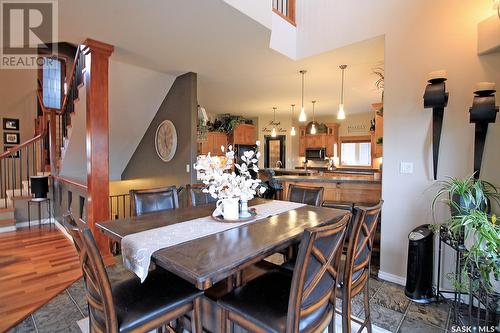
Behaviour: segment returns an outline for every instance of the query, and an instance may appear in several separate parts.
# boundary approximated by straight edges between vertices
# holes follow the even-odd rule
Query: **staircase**
[[[85,66],[85,57],[79,46],[76,54],[70,78],[67,83],[67,93],[64,97],[61,110],[45,108],[43,101],[42,86],[38,81],[37,101],[38,105],[37,116],[35,120],[35,136],[28,140],[6,151],[0,155],[0,232],[15,230],[16,221],[15,216],[16,202],[29,199],[31,195],[30,188],[30,177],[34,176],[58,174],[65,150],[71,135],[71,119],[74,113],[74,103],[79,100],[78,90],[83,84],[83,70]]]

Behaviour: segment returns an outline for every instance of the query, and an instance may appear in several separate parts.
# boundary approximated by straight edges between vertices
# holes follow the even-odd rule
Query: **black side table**
[[[49,225],[51,229],[52,227],[52,219],[51,206],[51,202],[49,198],[31,198],[28,202],[28,221],[29,227],[30,229],[31,219],[31,209],[30,209],[32,204],[36,204],[38,207],[38,216],[39,228],[41,225],[41,219],[42,217],[41,206],[43,203],[47,203],[47,208],[49,219]]]

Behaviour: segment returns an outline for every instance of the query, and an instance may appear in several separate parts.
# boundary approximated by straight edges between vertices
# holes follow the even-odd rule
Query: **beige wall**
[[[478,57],[476,39],[477,23],[484,17],[492,3],[465,1],[457,5],[452,1],[424,1],[419,12],[409,17],[406,24],[390,31],[386,36],[386,83],[384,113],[384,145],[383,196],[385,203],[383,214],[381,271],[406,277],[407,235],[414,226],[432,222],[430,205],[434,194],[431,163],[431,111],[423,109],[422,93],[425,87],[427,72],[443,68],[448,70],[447,89],[451,95],[445,113],[439,158],[438,177],[442,180],[446,175],[462,177],[472,173],[474,128],[469,122],[468,108],[472,102],[474,84],[479,81],[493,81],[500,85],[500,53]],[[500,150],[498,144],[500,140],[500,118],[494,126],[490,124],[481,177],[500,185]],[[400,161],[414,162],[414,175],[399,174]],[[432,22],[432,24],[420,24],[423,22]],[[443,212],[440,217],[446,216]]]
[[[18,118],[20,121],[20,143],[33,137],[34,131],[34,120],[36,116],[37,109],[36,94],[36,90],[37,70],[24,70],[0,70],[0,118]],[[3,127],[0,122],[1,142],[1,149],[3,153]]]

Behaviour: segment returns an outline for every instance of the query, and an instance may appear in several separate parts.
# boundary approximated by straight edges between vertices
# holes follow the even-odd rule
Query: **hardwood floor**
[[[71,241],[59,230],[53,225],[51,231],[48,225],[40,228],[36,226],[30,229],[24,228],[17,231],[0,234],[0,333],[15,325],[66,288],[81,276],[78,255]]]

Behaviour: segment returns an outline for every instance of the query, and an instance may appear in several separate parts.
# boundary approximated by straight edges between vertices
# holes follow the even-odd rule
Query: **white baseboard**
[[[378,278],[379,278],[386,281],[391,282],[404,286],[406,285],[406,278],[401,276],[396,275],[389,273],[381,271],[379,271],[378,274]]]
[[[0,227],[0,233],[2,233],[16,231],[16,227],[13,225],[10,226]]]

